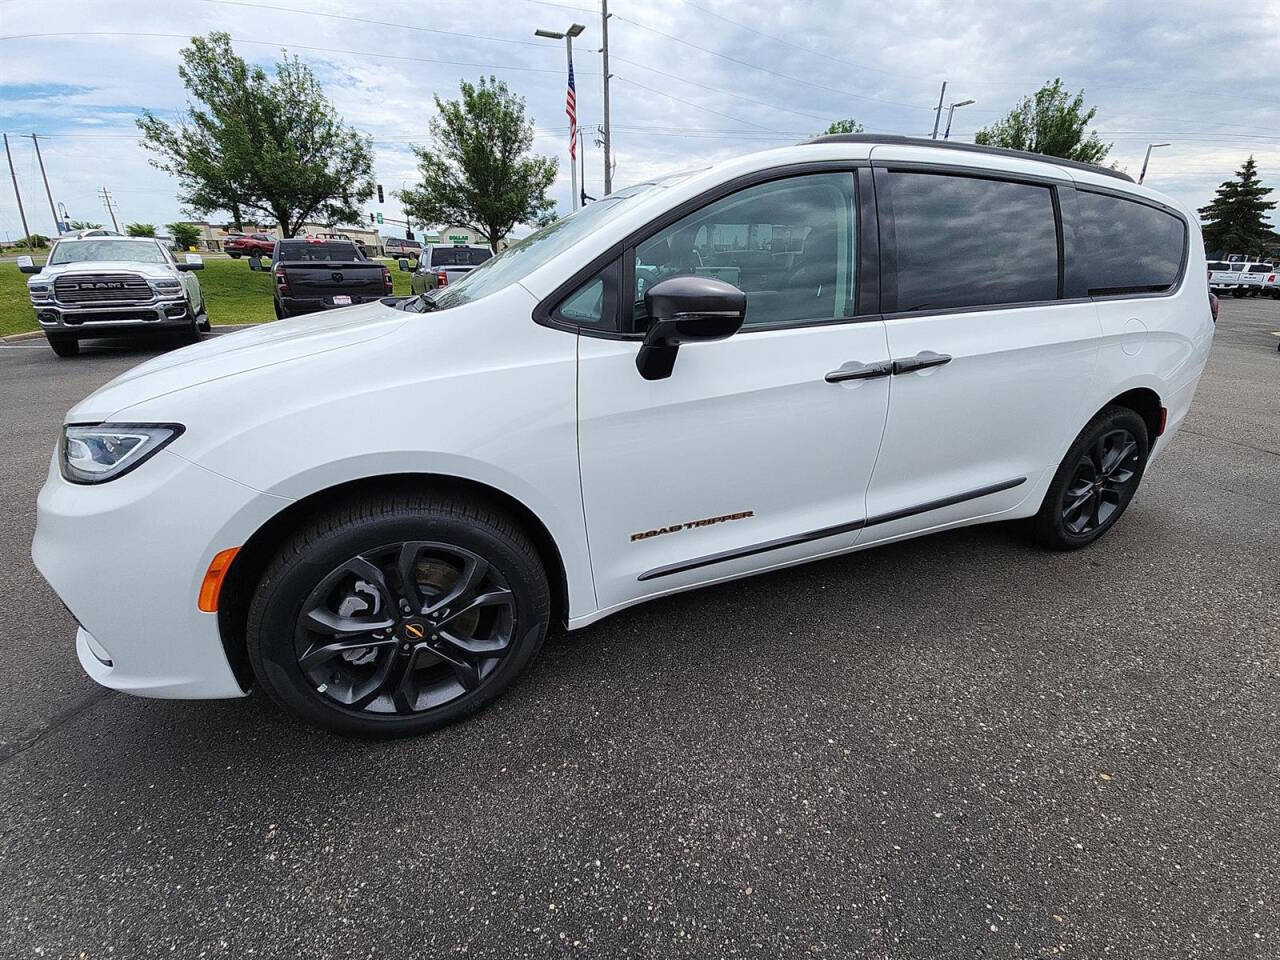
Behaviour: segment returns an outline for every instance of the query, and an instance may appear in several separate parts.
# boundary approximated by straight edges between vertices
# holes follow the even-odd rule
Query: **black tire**
[[[1072,444],[1055,474],[1039,511],[1032,521],[1033,534],[1040,544],[1050,549],[1074,550],[1094,542],[1115,524],[1128,506],[1140,483],[1149,453],[1147,426],[1141,416],[1127,407],[1108,406],[1091,420]]]
[[[282,309],[279,302],[273,300],[273,308],[276,319],[283,319],[287,316]]]
[[[249,608],[246,635],[249,658],[260,686],[278,703],[313,723],[346,736],[393,737],[421,734],[466,717],[504,692],[533,660],[546,637],[550,612],[550,591],[538,553],[512,518],[483,504],[426,492],[389,495],[349,503],[311,519],[284,543],[259,582]],[[348,632],[359,622],[359,634],[315,628],[340,622]],[[410,570],[416,593],[406,590],[401,570]],[[421,608],[411,610],[407,598],[421,601]]]
[[[240,259],[242,255],[240,252],[230,252],[229,250],[228,255],[233,259]]]
[[[80,352],[80,342],[73,336],[50,334],[46,334],[50,346],[57,356],[63,358],[76,357]]]

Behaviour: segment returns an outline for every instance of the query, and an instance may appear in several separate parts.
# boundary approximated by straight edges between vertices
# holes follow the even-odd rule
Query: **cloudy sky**
[[[804,138],[838,118],[854,116],[871,132],[929,135],[941,82],[948,80],[947,99],[977,101],[956,111],[952,137],[966,141],[1046,80],[1059,76],[1099,108],[1095,127],[1114,146],[1112,158],[1136,178],[1147,142],[1171,141],[1154,155],[1147,184],[1198,206],[1250,154],[1256,155],[1264,181],[1280,188],[1280,5],[1197,2],[1048,3],[815,0],[788,3],[735,0],[611,0],[610,40],[616,185]],[[0,0],[0,129],[7,131],[31,230],[53,232],[29,134],[38,133],[53,193],[75,219],[108,220],[96,191],[109,186],[122,221],[165,223],[181,216],[171,179],[148,165],[132,122],[143,108],[177,119],[185,103],[176,68],[186,37],[216,29],[230,33],[241,56],[270,69],[283,46],[311,64],[343,118],[374,139],[377,178],[387,190],[386,217],[400,216],[392,193],[416,177],[410,144],[425,142],[435,94],[454,96],[459,78],[495,74],[526,99],[538,131],[535,150],[563,158],[555,195],[563,211],[569,204],[563,44],[532,37],[536,27],[562,30],[575,20],[587,26],[574,48],[580,122],[591,129],[601,120],[600,13],[594,0],[420,0],[353,4],[345,0]],[[0,188],[0,233],[14,238],[22,232],[10,182]],[[587,193],[601,192],[602,153],[590,143],[585,156]]]

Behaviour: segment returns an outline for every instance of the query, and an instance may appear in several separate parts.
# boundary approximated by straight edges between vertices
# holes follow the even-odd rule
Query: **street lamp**
[[[1143,183],[1148,166],[1151,151],[1155,148],[1166,147],[1172,145],[1169,143],[1149,143],[1144,156],[1144,160],[1138,182],[1139,186]]]
[[[577,210],[580,204],[577,167],[575,161],[577,126],[576,90],[573,90],[570,114],[570,161],[571,183],[571,208]],[[586,29],[584,25],[574,23],[566,31],[560,32],[541,29],[535,30],[535,37],[559,40],[564,39],[566,43],[567,60],[570,82],[570,90],[572,90],[573,64],[572,57],[572,41]],[[570,95],[567,89],[566,96]]]
[[[975,103],[974,99],[970,99],[958,102],[954,102],[949,105],[948,118],[944,135],[944,140],[949,139],[949,135],[952,123],[952,119],[954,112],[957,108]]]

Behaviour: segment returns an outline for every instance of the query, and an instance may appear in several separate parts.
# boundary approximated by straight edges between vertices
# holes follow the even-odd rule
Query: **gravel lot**
[[[1280,302],[1227,300],[1193,414],[1116,529],[1091,550],[1065,555],[1040,552],[1008,525],[945,534],[651,603],[549,644],[535,671],[499,704],[469,722],[421,740],[378,745],[340,740],[293,723],[261,700],[195,703],[146,701],[98,691],[80,672],[72,647],[73,623],[28,560],[35,501],[62,411],[148,352],[93,346],[77,361],[58,361],[41,341],[0,346],[0,572],[0,636],[8,693],[0,703],[0,956],[533,957],[1274,957],[1280,954],[1280,361],[1270,330],[1280,329]]]

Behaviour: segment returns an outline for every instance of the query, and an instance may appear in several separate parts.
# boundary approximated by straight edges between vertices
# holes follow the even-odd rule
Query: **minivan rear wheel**
[[[443,726],[474,712],[504,692],[531,663],[547,634],[551,594],[537,551],[511,518],[486,506],[450,497],[425,494],[388,496],[349,504],[316,517],[290,537],[264,573],[250,605],[246,634],[249,657],[259,683],[273,699],[313,723],[347,735],[389,737],[417,734]]]
[[[1095,541],[1116,523],[1131,501],[1141,480],[1149,452],[1149,443],[1146,424],[1136,412],[1125,407],[1108,406],[1090,421],[1074,442],[1058,468],[1032,525],[1035,537],[1045,547],[1062,550],[1078,549]]]

